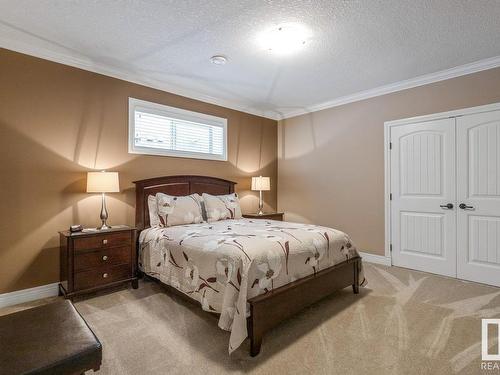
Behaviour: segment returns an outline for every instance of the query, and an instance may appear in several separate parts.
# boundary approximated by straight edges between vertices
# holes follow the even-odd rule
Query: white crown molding
[[[391,266],[391,257],[364,252],[359,251],[359,254],[362,258],[363,261],[366,262],[385,265],[387,266]]]
[[[246,106],[239,103],[207,95],[172,85],[156,79],[150,79],[140,75],[103,64],[84,57],[73,56],[68,53],[57,52],[49,48],[36,46],[32,43],[27,43],[14,38],[0,35],[0,47],[22,53],[104,75],[153,88],[189,98],[255,115],[277,120],[285,119],[338,106],[408,89],[490,69],[500,67],[500,56],[490,58],[429,74],[393,83],[341,97],[322,103],[302,108],[287,110],[263,110]]]
[[[500,56],[494,57],[463,65],[433,73],[424,75],[406,80],[401,81],[345,96],[334,99],[330,101],[304,108],[281,113],[281,119],[285,119],[347,104],[408,89],[433,83],[470,74],[490,69],[496,68],[500,66]]]
[[[0,48],[2,48],[44,59],[111,77],[178,95],[235,110],[258,116],[269,118],[277,121],[280,117],[278,113],[273,111],[264,111],[254,108],[248,107],[239,103],[214,97],[168,84],[159,80],[151,79],[123,70],[93,61],[87,58],[73,56],[48,49],[50,48],[39,47],[17,40],[11,39],[0,35]]]
[[[58,288],[58,283],[54,283],[50,284],[44,285],[37,287],[20,290],[8,293],[0,294],[0,308],[2,308],[36,300],[49,297],[58,296],[59,289]]]

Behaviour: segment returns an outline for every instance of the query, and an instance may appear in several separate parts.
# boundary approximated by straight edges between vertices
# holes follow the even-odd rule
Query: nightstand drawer
[[[130,264],[131,260],[131,250],[130,245],[122,247],[117,247],[93,251],[81,252],[75,254],[74,263],[74,268],[75,272],[79,272],[83,270],[109,265]]]
[[[102,267],[86,271],[75,273],[74,279],[75,289],[78,290],[82,290],[108,284],[117,281],[123,280],[132,277],[131,272],[131,264],[126,264],[124,265]]]
[[[106,233],[79,238],[74,238],[74,247],[75,251],[87,250],[92,249],[106,248],[116,246],[122,246],[131,245],[131,238],[130,231],[123,231],[125,232],[111,233]]]

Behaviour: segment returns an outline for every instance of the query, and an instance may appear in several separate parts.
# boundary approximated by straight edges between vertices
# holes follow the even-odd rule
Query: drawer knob
[[[107,244],[108,242],[108,240],[107,239],[103,239],[102,242],[103,244]]]
[[[108,277],[108,273],[104,273],[102,276],[103,278],[107,278]]]
[[[106,256],[105,254],[102,258],[103,261],[106,261],[108,258],[107,254]]]

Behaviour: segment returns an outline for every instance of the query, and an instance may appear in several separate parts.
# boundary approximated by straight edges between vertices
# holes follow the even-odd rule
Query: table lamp
[[[251,190],[255,191],[259,191],[259,210],[258,215],[263,215],[263,206],[262,191],[269,191],[270,189],[270,178],[268,177],[264,177],[261,176],[257,177],[252,177],[252,181]]]
[[[118,172],[109,172],[104,171],[100,172],[88,172],[87,177],[87,193],[102,193],[102,205],[101,210],[100,217],[102,224],[98,229],[101,230],[105,229],[109,229],[112,227],[107,225],[108,213],[106,207],[105,197],[105,193],[119,192],[119,179]]]

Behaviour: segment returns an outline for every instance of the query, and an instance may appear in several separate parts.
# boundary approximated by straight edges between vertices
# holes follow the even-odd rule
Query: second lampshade
[[[258,214],[261,215],[263,214],[263,206],[262,191],[269,191],[270,189],[270,178],[268,177],[258,176],[260,177],[252,177],[252,182],[251,189],[255,191],[259,191],[259,210]]]

